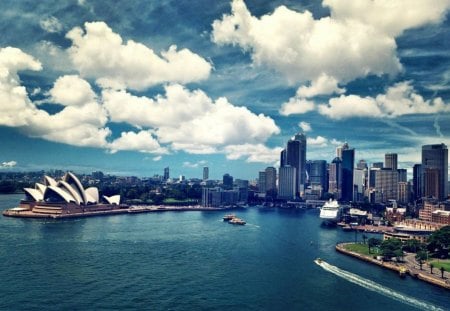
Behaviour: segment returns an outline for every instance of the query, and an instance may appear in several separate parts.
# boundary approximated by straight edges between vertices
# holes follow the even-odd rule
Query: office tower
[[[367,171],[368,167],[367,163],[366,161],[362,159],[363,160],[359,160],[356,166],[357,169],[362,170],[366,169]]]
[[[354,188],[353,195],[353,201],[358,202],[359,202],[363,201],[366,188],[366,176],[367,170],[365,169],[355,169],[354,171],[353,184],[353,190]]]
[[[398,194],[397,201],[400,203],[406,204],[410,202],[410,194],[411,192],[410,187],[410,183],[406,182],[398,182]]]
[[[265,177],[266,181],[265,182],[266,190],[266,194],[271,195],[269,196],[275,197],[276,195],[277,188],[276,185],[277,173],[275,168],[273,167],[267,167],[265,171]]]
[[[422,197],[422,165],[420,164],[415,164],[413,167],[413,192],[414,200],[416,200]]]
[[[422,173],[423,179],[422,192],[425,197],[432,196],[439,200],[446,200],[448,193],[448,150],[446,144],[435,144],[433,145],[426,145],[422,146]]]
[[[334,198],[337,200],[341,199],[342,174],[342,160],[338,157],[337,157],[330,163],[329,168],[329,185],[328,192],[334,194]]]
[[[259,172],[258,185],[258,189],[259,193],[266,193],[266,173],[265,171],[261,171]]]
[[[203,180],[208,180],[209,178],[209,168],[207,167],[203,167]]]
[[[405,169],[397,169],[398,175],[398,181],[401,182],[407,182],[407,170]]]
[[[165,167],[167,168],[164,168],[163,180],[166,181],[170,178],[169,169],[169,167]]]
[[[233,177],[227,173],[228,174],[223,175],[223,188],[226,189],[232,189],[233,185]]]
[[[385,163],[384,167],[388,169],[397,170],[397,161],[398,157],[396,153],[388,153],[386,154],[385,155]]]
[[[341,190],[342,188],[341,197],[342,201],[352,201],[353,197],[353,179],[354,161],[355,149],[349,149],[347,144],[347,148],[342,150],[342,185]]]
[[[313,160],[311,161],[307,161],[307,165],[306,165],[309,178],[309,185],[314,187],[315,186],[320,186],[323,192],[327,192],[328,191],[327,168],[327,164],[325,160]]]
[[[296,191],[298,195],[301,195],[304,189],[306,178],[306,146],[307,148],[306,140],[306,136],[301,133],[297,133],[294,138],[288,141],[286,151],[286,165],[288,165],[296,168],[296,183],[297,189]]]
[[[279,184],[278,197],[282,199],[295,199],[297,190],[296,180],[298,175],[296,171],[296,168],[292,166],[287,165],[279,168]]]
[[[236,179],[234,183],[235,183],[235,190],[238,191],[239,195],[238,201],[246,203],[248,200],[248,194],[249,182],[248,180]]]
[[[282,167],[286,165],[287,165],[286,160],[286,148],[282,150],[280,154],[280,167]]]
[[[381,169],[385,166],[383,166],[383,162],[376,162],[372,163],[372,168],[377,168]]]
[[[345,150],[349,149],[349,146],[347,142],[346,141],[343,145],[336,148],[336,156],[341,159],[342,159],[342,154],[343,150]]]
[[[380,196],[376,201],[378,203],[383,202],[387,202],[390,200],[397,200],[398,190],[398,174],[397,170],[394,170],[385,168],[375,171],[375,187],[377,192]]]

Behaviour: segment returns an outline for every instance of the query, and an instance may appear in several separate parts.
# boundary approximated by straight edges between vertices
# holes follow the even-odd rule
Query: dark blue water
[[[249,223],[245,226],[234,226],[221,221],[222,212],[169,212],[101,217],[58,221],[17,219],[0,217],[0,310],[142,310],[350,310],[417,310],[405,296],[414,297],[422,302],[445,309],[450,309],[450,292],[409,278],[401,279],[395,274],[337,253],[334,249],[335,242],[355,240],[355,234],[321,228],[317,210],[297,211],[250,208],[236,213]],[[369,280],[391,289],[401,297],[397,300],[350,282],[343,277],[327,271],[312,261],[319,256],[330,264],[358,275],[363,283]],[[0,196],[0,210],[16,206],[21,195]]]

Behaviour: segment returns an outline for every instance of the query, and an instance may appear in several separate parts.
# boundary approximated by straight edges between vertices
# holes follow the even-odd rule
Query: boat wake
[[[335,266],[329,264],[320,259],[316,259],[315,263],[322,267],[323,269],[336,275],[350,282],[358,285],[367,289],[378,293],[417,308],[424,310],[445,310],[439,307],[434,306],[426,302],[408,296],[372,281],[347,271],[341,269]]]

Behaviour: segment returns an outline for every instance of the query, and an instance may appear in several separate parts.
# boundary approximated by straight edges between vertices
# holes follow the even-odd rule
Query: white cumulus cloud
[[[113,32],[111,28],[104,22],[85,22],[85,31],[79,27],[74,28],[65,36],[73,42],[68,51],[73,63],[83,76],[96,78],[98,83],[104,87],[123,88],[142,90],[157,84],[169,82],[185,83],[203,80],[209,77],[212,65],[203,58],[187,49],[178,50],[174,44],[166,51],[161,52],[161,56],[157,55],[152,49],[140,43],[130,40],[124,42],[119,34]]]
[[[302,121],[299,124],[299,126],[302,130],[304,132],[308,132],[312,130],[312,128],[310,124],[310,123]]]
[[[431,114],[450,111],[450,105],[445,103],[440,97],[430,100],[426,100],[416,92],[410,82],[406,81],[397,83],[393,86],[387,89],[386,93],[378,95],[375,97],[361,97],[357,95],[342,96],[330,99],[327,105],[318,105],[318,112],[332,119],[343,119],[353,117],[383,117],[392,118],[404,115],[413,114]]]
[[[103,92],[104,107],[108,110],[111,120],[117,122],[126,122],[139,127],[149,127],[154,129],[155,135],[162,144],[170,144],[174,150],[184,150],[191,153],[201,154],[217,152],[218,148],[223,146],[249,143],[254,144],[263,143],[272,135],[279,133],[279,129],[271,118],[262,114],[256,115],[247,108],[232,105],[226,98],[220,98],[214,101],[201,90],[190,91],[183,86],[174,84],[165,86],[165,96],[159,94],[155,99],[135,96],[125,91],[107,90]]]
[[[66,75],[58,78],[55,82],[53,87],[49,93],[53,102],[59,104],[67,106],[72,106],[70,105],[79,106],[94,101],[96,96],[88,82],[76,75]]]
[[[291,97],[288,102],[282,104],[281,109],[280,107],[279,113],[284,116],[288,116],[294,114],[303,114],[316,109],[314,102],[303,98],[295,97]]]
[[[224,150],[226,154],[226,158],[230,160],[235,160],[245,158],[247,162],[276,163],[279,159],[279,155],[283,148],[280,147],[270,148],[262,144],[243,144],[241,145],[230,145],[225,147]]]
[[[158,142],[152,135],[151,131],[141,131],[137,133],[133,132],[122,132],[120,137],[116,139],[108,145],[112,153],[114,153],[120,150],[129,150],[142,152],[147,153],[157,153],[164,154],[168,153],[167,149],[160,146]]]
[[[346,91],[337,84],[344,85],[352,80],[370,75],[394,75],[403,70],[397,55],[396,38],[406,30],[432,23],[443,21],[450,6],[450,0],[439,0],[431,2],[420,0],[360,0],[356,1],[324,0],[323,5],[329,7],[331,15],[315,19],[310,11],[297,12],[284,6],[279,6],[271,13],[258,17],[251,14],[243,0],[232,0],[230,13],[213,22],[212,41],[220,45],[229,44],[238,46],[250,53],[254,64],[266,66],[281,73],[292,83],[305,83],[310,82],[309,86],[300,86],[295,97],[282,107],[281,112],[285,115],[309,111],[301,100],[318,95],[335,93],[340,94]]]
[[[320,136],[315,137],[317,138],[312,138],[308,137],[307,139],[307,143],[308,145],[324,147],[328,146],[328,142],[329,143],[327,138]]]

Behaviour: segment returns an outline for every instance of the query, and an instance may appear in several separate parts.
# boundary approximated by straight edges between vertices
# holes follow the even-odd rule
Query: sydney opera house
[[[26,198],[20,202],[20,206],[5,211],[4,216],[38,217],[79,216],[93,214],[103,212],[112,212],[120,210],[120,195],[110,196],[112,197],[104,196],[100,200],[98,188],[94,187],[90,187],[85,189],[79,179],[73,173],[67,172],[61,180],[57,181],[50,176],[44,176],[44,183],[35,183],[35,188],[24,188]]]

